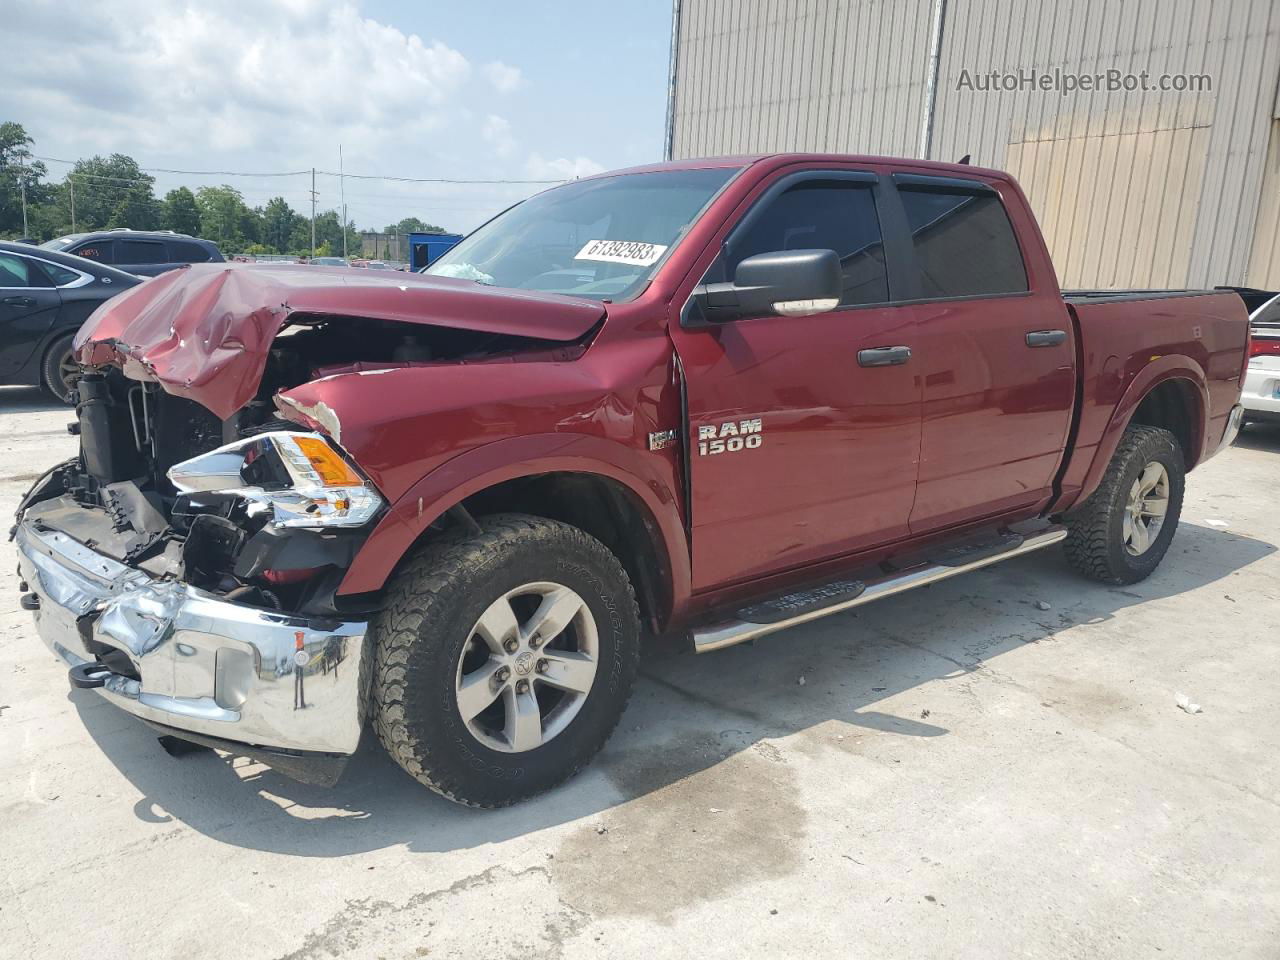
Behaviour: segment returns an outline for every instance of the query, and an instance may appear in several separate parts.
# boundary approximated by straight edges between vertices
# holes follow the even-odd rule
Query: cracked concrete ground
[[[1054,549],[713,655],[651,655],[621,728],[597,762],[570,785],[515,809],[485,814],[456,807],[423,790],[367,743],[336,789],[307,788],[244,760],[207,753],[171,759],[146,727],[85,691],[74,693],[19,606],[10,561],[0,587],[0,840],[6,892],[0,898],[0,957],[228,957],[900,957],[1270,957],[1280,951],[1280,664],[1279,432],[1258,430],[1191,477],[1182,527],[1162,568],[1144,584],[1114,590],[1076,579]],[[0,508],[8,514],[35,474],[74,450],[66,410],[47,406],[33,390],[0,389]],[[1204,705],[1196,716],[1175,707],[1178,692]]]

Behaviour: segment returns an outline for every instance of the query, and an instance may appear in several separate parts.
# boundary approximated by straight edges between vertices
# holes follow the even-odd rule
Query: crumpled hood
[[[602,303],[571,297],[485,286],[472,281],[405,273],[294,265],[221,263],[192,265],[162,274],[107,301],[92,314],[74,338],[78,358],[85,364],[119,363],[130,378],[157,382],[167,392],[196,401],[224,420],[250,400],[257,391],[272,343],[280,329],[295,315],[331,315],[406,322],[563,342],[579,339],[606,314]]]

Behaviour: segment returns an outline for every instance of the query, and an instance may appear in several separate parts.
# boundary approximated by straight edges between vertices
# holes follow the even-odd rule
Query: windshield
[[[541,193],[504,212],[453,247],[422,272],[429,275],[464,278],[489,285],[622,300],[634,295],[647,283],[661,258],[678,243],[701,210],[739,168],[715,168],[628,174],[577,181]]]
[[[39,245],[43,248],[58,251],[64,250],[83,237],[85,234],[75,234],[57,238]]]

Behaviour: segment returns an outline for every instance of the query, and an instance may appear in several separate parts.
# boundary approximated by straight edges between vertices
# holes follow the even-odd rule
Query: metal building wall
[[[683,157],[791,150],[846,151],[856,143],[860,152],[910,156],[916,149],[934,0],[680,0],[672,156]]]
[[[1279,285],[1280,174],[1263,175],[1280,161],[1272,126],[1280,83],[1280,0],[1072,0],[1029,4],[1022,0],[946,0],[931,158],[952,160],[969,152],[975,163],[1009,169],[1028,192],[1066,286],[1194,286],[1229,282]],[[748,0],[679,0],[671,149],[675,157],[791,149],[917,155],[924,110],[934,0]],[[966,67],[971,77],[992,71],[1045,70],[1211,74],[1211,92],[985,92],[957,88]]]

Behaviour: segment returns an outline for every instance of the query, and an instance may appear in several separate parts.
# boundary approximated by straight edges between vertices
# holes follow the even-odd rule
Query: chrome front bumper
[[[270,750],[349,754],[356,750],[363,722],[361,666],[367,623],[317,620],[229,602],[184,583],[158,579],[92,550],[64,534],[21,521],[16,532],[21,576],[38,600],[36,627],[47,646],[71,667],[94,661],[108,647],[125,653],[139,680],[118,672],[108,674],[98,692],[125,711],[157,725]]]

